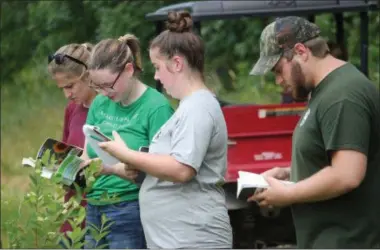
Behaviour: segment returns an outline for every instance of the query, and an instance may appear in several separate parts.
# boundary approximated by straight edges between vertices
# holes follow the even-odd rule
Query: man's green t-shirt
[[[298,248],[380,248],[380,104],[379,91],[353,64],[347,63],[329,74],[313,91],[307,109],[299,121],[293,135],[292,159],[291,180],[296,182],[309,177],[319,171],[324,167],[331,165],[331,152],[339,150],[353,150],[361,152],[367,156],[367,169],[365,178],[358,188],[337,198],[318,202],[292,205],[292,209],[296,232]]]
[[[142,146],[149,146],[152,139],[155,134],[160,128],[173,114],[173,110],[169,102],[163,95],[149,86],[146,91],[134,102],[127,106],[123,106],[119,103],[114,102],[106,96],[98,95],[94,100],[90,107],[87,118],[86,124],[97,126],[102,133],[111,138],[113,130],[117,131],[130,149],[137,150]],[[139,190],[138,186],[131,182],[114,175],[103,175],[98,177],[91,190],[87,195],[90,204],[96,204],[98,205],[105,204],[104,202],[96,202],[93,200],[99,200],[104,191],[107,191],[109,196],[116,195],[118,201],[109,201],[106,204],[117,202],[134,200],[138,199],[138,194]],[[96,158],[97,154],[93,150],[90,145],[87,145],[87,153],[90,159]]]

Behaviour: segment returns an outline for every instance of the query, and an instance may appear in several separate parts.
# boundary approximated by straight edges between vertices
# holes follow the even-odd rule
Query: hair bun
[[[170,11],[168,14],[167,28],[172,32],[182,33],[185,32],[190,32],[192,28],[193,24],[192,18],[189,12],[185,11],[173,12],[175,11]]]
[[[121,36],[117,39],[118,41],[123,42],[127,41],[129,39],[129,35],[127,34],[128,35]]]

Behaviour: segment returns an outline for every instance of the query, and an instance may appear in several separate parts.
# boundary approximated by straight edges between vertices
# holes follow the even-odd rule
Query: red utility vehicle
[[[270,211],[260,209],[256,204],[236,199],[236,181],[239,170],[260,173],[276,166],[281,167],[291,166],[291,143],[293,131],[305,107],[305,103],[300,103],[261,105],[241,105],[225,104],[221,101],[228,129],[229,142],[228,157],[228,169],[225,177],[226,181],[225,187],[227,203],[234,233],[234,248],[253,248],[282,247],[286,246],[294,247],[296,243],[294,229],[289,208],[277,209]],[[201,21],[229,19],[235,19],[243,17],[256,17],[260,18],[292,15],[305,16],[311,21],[315,21],[315,15],[326,13],[334,15],[336,23],[336,43],[343,53],[342,59],[348,59],[344,35],[343,18],[343,12],[356,12],[360,14],[361,25],[360,30],[361,70],[368,76],[368,11],[379,10],[379,0],[325,0],[321,1],[309,0],[256,0],[254,1],[197,1],[171,5],[161,8],[154,12],[146,15],[147,19],[156,23],[157,32],[161,32],[169,10],[188,10],[192,15],[195,27],[201,35]],[[161,90],[161,84],[157,81],[157,89]],[[253,63],[257,58],[252,58]]]

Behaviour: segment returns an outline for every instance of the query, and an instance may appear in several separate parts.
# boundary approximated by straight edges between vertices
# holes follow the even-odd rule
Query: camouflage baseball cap
[[[249,75],[264,75],[274,67],[281,57],[284,51],[288,49],[292,49],[296,43],[303,43],[314,38],[319,36],[320,30],[317,25],[303,18],[295,16],[286,16],[288,17],[279,18],[265,27],[261,34],[260,41],[260,57],[254,66]]]

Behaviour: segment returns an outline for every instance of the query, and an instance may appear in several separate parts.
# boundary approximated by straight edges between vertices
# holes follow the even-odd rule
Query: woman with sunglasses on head
[[[137,38],[130,33],[118,39],[106,39],[101,41],[94,47],[89,64],[89,73],[91,80],[91,86],[100,93],[93,102],[90,108],[86,123],[97,127],[105,135],[112,138],[112,131],[116,130],[131,149],[138,150],[144,146],[149,146],[153,137],[163,124],[171,117],[173,110],[168,100],[159,92],[141,82],[137,76],[142,70],[142,66],[139,43]],[[97,178],[92,189],[87,195],[88,201],[86,222],[100,228],[102,215],[105,214],[112,224],[109,229],[109,233],[98,245],[107,244],[109,248],[129,248],[133,249],[146,248],[144,233],[141,225],[139,204],[138,200],[139,186],[133,182],[134,174],[125,174],[125,164],[117,164],[112,166],[103,166],[105,172]],[[100,200],[104,191],[107,191],[109,196],[115,195],[119,200],[105,202]],[[88,144],[84,153],[91,159],[97,159],[97,154]],[[90,232],[86,236],[87,247],[94,248],[94,240]]]
[[[89,87],[89,81],[86,63],[89,61],[92,45],[88,43],[82,44],[76,44],[74,43],[63,46],[56,51],[55,54],[49,56],[48,61],[48,70],[50,74],[55,81],[58,87],[62,89],[65,96],[69,101],[65,109],[63,132],[63,142],[83,148],[84,146],[84,136],[82,128],[86,120],[89,106],[97,94],[93,89]],[[75,195],[75,190],[71,189],[68,189],[63,201],[67,202],[71,197]],[[66,233],[73,230],[72,229],[69,223],[65,222],[61,228],[61,232]],[[86,202],[83,200],[81,204],[82,206],[86,206]],[[82,223],[82,229],[85,225],[85,222]]]
[[[154,137],[149,149],[149,154],[138,152],[129,147],[128,141],[126,146],[115,131],[113,141],[99,143],[100,147],[127,164],[127,169],[136,169],[147,173],[140,190],[140,197],[141,217],[148,248],[201,248],[232,248],[232,231],[227,210],[224,191],[220,183],[224,180],[227,164],[227,130],[223,114],[217,99],[205,85],[203,74],[204,68],[204,44],[200,37],[191,31],[192,21],[190,14],[186,12],[169,12],[168,30],[164,31],[153,40],[150,46],[150,58],[156,70],[155,79],[160,80],[166,90],[172,97],[180,100],[179,106],[171,118],[159,131]]]

